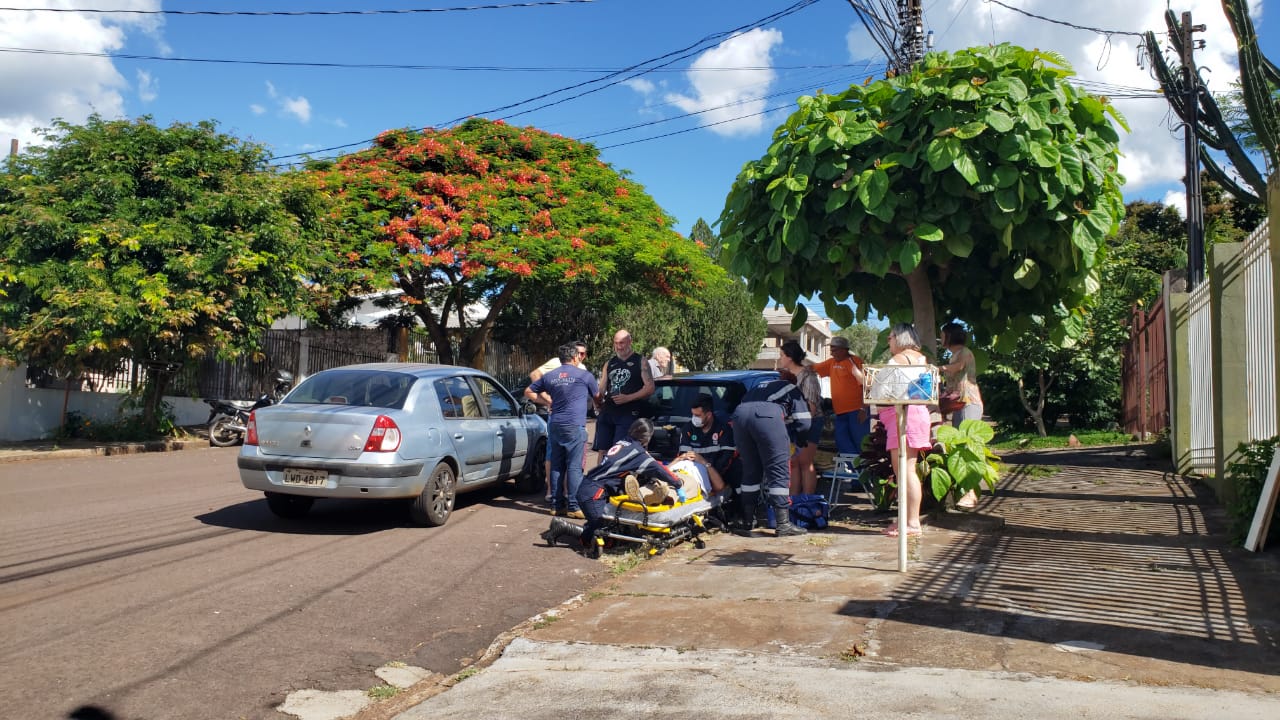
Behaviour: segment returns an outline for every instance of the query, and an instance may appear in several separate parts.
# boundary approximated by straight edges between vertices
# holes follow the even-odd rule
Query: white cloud
[[[158,81],[154,79],[150,72],[138,69],[136,72],[137,82],[137,90],[139,98],[143,103],[149,103],[155,100],[158,96]]]
[[[37,142],[36,127],[48,127],[56,117],[78,124],[95,112],[106,118],[123,117],[125,106],[122,93],[129,84],[108,58],[44,55],[0,52],[0,139],[17,138],[23,147]],[[86,14],[31,12],[0,12],[0,46],[7,47],[99,53],[119,51],[132,31],[147,34],[162,45],[159,34],[163,27],[161,16],[113,14]],[[122,9],[155,10],[160,8],[160,0],[118,0],[111,7]],[[82,3],[69,0],[35,0],[24,3],[24,7],[83,7]]]
[[[250,111],[255,115],[261,115],[266,112],[266,108],[259,104],[255,103],[251,103],[249,106]]]
[[[634,90],[643,95],[651,95],[656,89],[654,83],[649,80],[642,78],[632,78],[622,82],[622,84]]]
[[[1167,191],[1161,201],[1163,204],[1174,207],[1177,211],[1179,215],[1185,218],[1186,210],[1186,204],[1187,200],[1185,192],[1179,191]]]
[[[700,122],[716,133],[728,136],[751,134],[764,128],[766,117],[757,114],[766,108],[766,100],[758,99],[766,94],[776,75],[771,66],[771,51],[783,41],[782,33],[775,29],[757,29],[734,36],[698,57],[686,74],[693,91],[692,96],[683,94],[668,94],[665,99],[687,113],[706,111],[699,116]],[[740,70],[715,70],[702,68],[723,68],[727,67],[761,68]]]
[[[343,118],[339,117],[335,118],[331,121],[333,125],[340,128],[344,128],[348,127],[348,124]]]
[[[994,4],[960,0],[949,0],[932,5],[926,19],[937,35],[935,49],[948,50],[1007,41],[1029,48],[1051,48],[1065,55],[1077,72],[1078,79],[1153,90],[1157,88],[1144,53],[1141,69],[1137,64],[1139,38],[1119,35],[1107,37],[1025,16]],[[1116,99],[1116,106],[1124,115],[1133,131],[1122,135],[1120,172],[1126,177],[1125,194],[1180,182],[1184,172],[1181,134],[1170,129],[1176,122],[1165,99],[1135,100]],[[1166,30],[1163,17],[1165,3],[1104,0],[1078,0],[1069,4],[1054,0],[1024,0],[1015,4],[1021,9],[1053,19],[1101,29],[1136,32]],[[1236,44],[1218,0],[1184,0],[1177,9],[1192,11],[1194,23],[1207,25],[1207,32],[1196,34],[1207,46],[1196,53],[1197,64],[1212,71],[1204,73],[1212,92],[1225,91],[1236,76]],[[847,36],[850,58],[866,57],[875,48],[859,22]],[[1254,14],[1262,12],[1261,0],[1250,2]]]
[[[311,108],[308,100],[304,97],[286,97],[281,99],[281,109],[288,115],[295,117],[304,124],[310,122]]]
[[[294,117],[304,124],[310,122],[311,112],[311,107],[307,98],[303,96],[293,97],[282,95],[271,81],[265,81],[268,97],[275,101],[278,108],[282,114]],[[250,108],[260,107],[255,105]]]

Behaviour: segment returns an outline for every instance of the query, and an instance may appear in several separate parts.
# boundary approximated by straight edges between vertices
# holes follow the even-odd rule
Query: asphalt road
[[[61,718],[81,704],[97,704],[127,719],[288,718],[274,709],[292,689],[351,690],[379,685],[372,670],[393,660],[443,673],[456,672],[480,654],[498,634],[595,584],[603,567],[561,548],[545,548],[537,535],[548,523],[538,497],[514,497],[512,487],[464,495],[446,526],[430,529],[411,527],[399,503],[319,501],[305,521],[284,521],[270,514],[261,495],[240,487],[233,448],[107,457],[44,460],[0,465],[0,667],[0,692],[8,718]]]

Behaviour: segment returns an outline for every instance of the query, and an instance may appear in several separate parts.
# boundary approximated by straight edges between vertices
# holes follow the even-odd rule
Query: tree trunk
[[[904,277],[908,286],[912,303],[915,328],[920,336],[922,345],[921,351],[934,362],[938,358],[937,343],[939,332],[937,328],[933,295],[924,265],[920,265]]]
[[[1020,402],[1035,424],[1039,437],[1047,437],[1047,430],[1043,418],[1043,414],[1048,388],[1051,382],[1046,380],[1045,373],[1041,370],[1037,372],[1039,395],[1034,408],[1027,395],[1025,384],[1021,377],[1017,379],[1018,394]]]
[[[485,318],[463,341],[460,348],[461,360],[470,367],[483,369],[485,358],[485,349],[488,339],[500,313],[510,301],[519,285],[519,279],[511,279],[492,300]]]
[[[164,393],[171,378],[171,372],[167,369],[156,369],[148,375],[149,379],[144,398],[142,423],[147,433],[157,430],[157,418]]]

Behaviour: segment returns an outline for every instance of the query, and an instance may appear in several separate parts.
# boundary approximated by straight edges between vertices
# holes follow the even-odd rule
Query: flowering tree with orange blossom
[[[423,324],[433,340],[441,362],[481,365],[485,343],[498,317],[522,285],[550,286],[567,283],[614,292],[619,288],[676,298],[693,297],[709,284],[726,282],[726,274],[712,263],[698,245],[672,230],[672,220],[642,188],[600,160],[593,146],[531,128],[474,118],[447,130],[395,130],[382,133],[370,148],[312,168],[336,202],[333,218],[343,227],[332,273],[351,292],[399,288],[402,302]],[[478,303],[488,310],[478,321],[468,317],[465,309]]]

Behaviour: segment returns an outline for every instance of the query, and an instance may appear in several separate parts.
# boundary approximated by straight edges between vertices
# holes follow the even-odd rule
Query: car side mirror
[[[538,406],[531,400],[525,399],[521,407],[523,414],[537,414]]]

